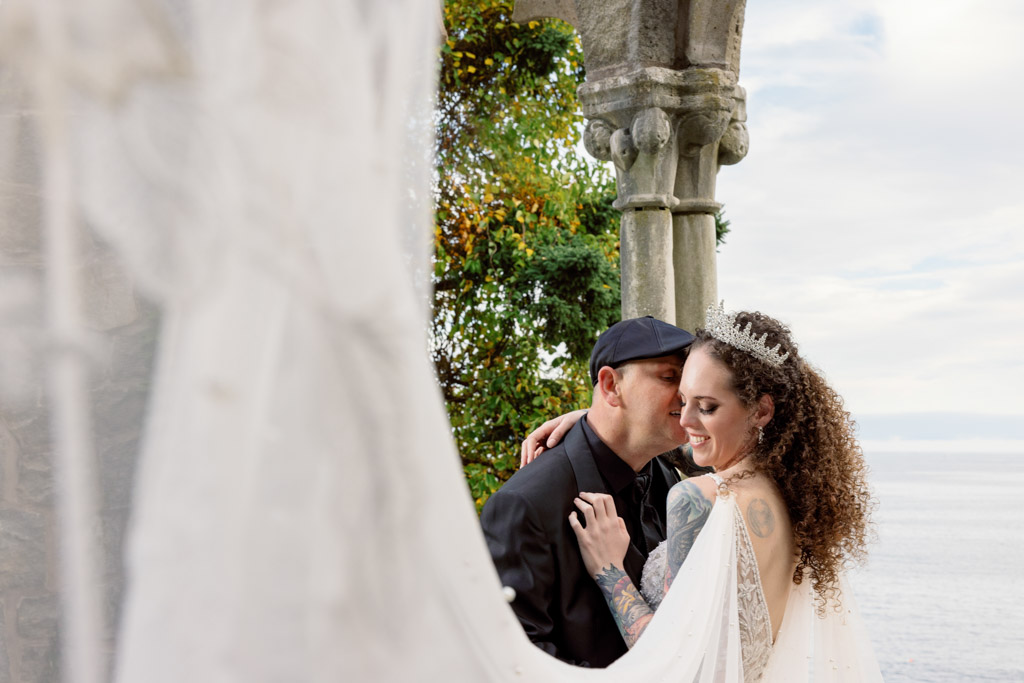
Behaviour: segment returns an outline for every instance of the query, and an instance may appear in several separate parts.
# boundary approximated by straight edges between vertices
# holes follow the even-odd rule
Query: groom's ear
[[[618,407],[622,406],[621,385],[622,374],[617,370],[609,366],[603,366],[598,373],[598,380],[594,390],[601,398],[603,402],[611,406]]]

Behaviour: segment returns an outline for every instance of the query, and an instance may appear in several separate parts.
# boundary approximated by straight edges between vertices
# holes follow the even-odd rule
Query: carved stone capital
[[[715,145],[726,131],[735,109],[736,78],[731,72],[717,69],[689,69],[684,72],[649,66],[640,70],[587,83],[580,87],[579,96],[587,123],[584,136],[585,147],[595,158],[615,161],[619,195],[614,205],[620,209],[646,207],[676,208],[683,201],[694,198],[675,193],[677,167],[681,157],[697,157],[708,145]]]
[[[747,119],[746,108],[746,93],[744,89],[737,85],[734,92],[735,107],[727,129],[723,135],[719,144],[718,165],[730,165],[738,163],[746,156],[749,148],[749,135],[746,124]]]
[[[617,129],[610,136],[610,155],[615,164],[618,181],[618,197],[612,205],[619,209],[648,207],[673,208],[677,203],[672,191],[678,155],[673,121],[665,111],[656,107],[650,107],[636,112],[629,126]]]
[[[614,162],[618,185],[617,209],[658,208],[665,210],[624,211],[622,221],[622,289],[624,317],[651,314],[690,328],[698,324],[707,305],[717,301],[715,278],[715,232],[713,214],[721,208],[715,200],[716,177],[720,165],[738,163],[746,154],[749,142],[746,126],[745,92],[737,84],[746,0],[515,0],[514,21],[553,16],[569,22],[579,31],[588,81],[577,90],[586,123],[584,141],[587,151],[598,159]],[[673,263],[664,262],[667,245],[672,244]],[[671,221],[671,238],[665,231]]]

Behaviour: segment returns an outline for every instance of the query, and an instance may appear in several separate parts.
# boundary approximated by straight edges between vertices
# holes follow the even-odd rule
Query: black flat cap
[[[682,353],[694,340],[694,335],[680,328],[647,315],[646,317],[623,320],[613,325],[598,338],[591,355],[589,366],[592,381],[596,386],[598,373],[601,367],[608,366],[615,368],[628,361],[659,357]]]

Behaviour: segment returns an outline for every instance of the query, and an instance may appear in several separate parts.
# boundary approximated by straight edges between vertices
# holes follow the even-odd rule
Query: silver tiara
[[[751,333],[752,323],[748,322],[743,330],[736,322],[736,314],[730,314],[724,311],[724,300],[717,307],[712,304],[707,308],[705,326],[706,331],[715,338],[733,347],[747,352],[759,359],[775,367],[779,367],[789,356],[788,352],[784,354],[779,353],[780,343],[770,349],[766,346],[767,332],[759,338]]]

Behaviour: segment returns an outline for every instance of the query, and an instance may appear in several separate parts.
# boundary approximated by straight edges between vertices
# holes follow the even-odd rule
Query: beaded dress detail
[[[744,676],[743,681],[760,681],[772,651],[772,626],[753,548],[744,520],[734,497],[719,475],[709,474],[719,486],[717,504],[730,505],[736,530],[737,583],[737,599],[739,630]],[[667,542],[662,542],[652,551],[643,569],[640,591],[652,609],[657,610],[665,596],[664,579],[667,568]]]

